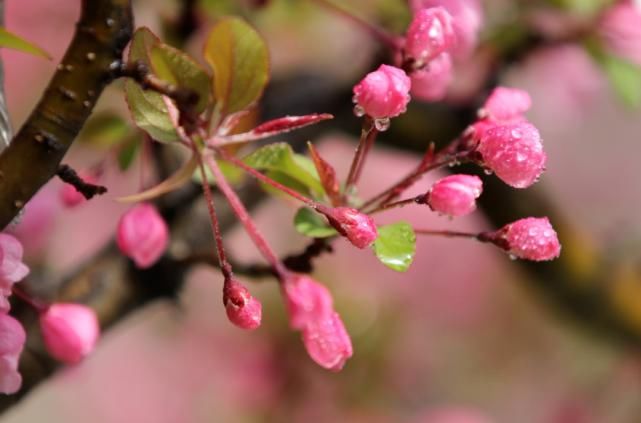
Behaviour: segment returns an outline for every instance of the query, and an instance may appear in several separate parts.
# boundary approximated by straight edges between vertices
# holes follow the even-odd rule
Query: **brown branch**
[[[89,183],[82,179],[73,168],[65,164],[60,165],[56,174],[64,182],[71,185],[88,200],[92,199],[95,195],[101,195],[107,193],[107,188],[103,186]]]
[[[13,140],[0,156],[0,228],[6,227],[33,195],[57,172],[61,161],[87,119],[104,88],[114,78],[114,70],[119,67],[123,49],[131,38],[133,22],[130,0],[82,0],[82,13],[74,35],[66,53],[39,103]],[[30,172],[24,172],[27,166]]]

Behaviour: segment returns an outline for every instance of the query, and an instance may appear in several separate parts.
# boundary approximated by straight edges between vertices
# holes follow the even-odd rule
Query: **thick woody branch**
[[[58,68],[39,103],[15,137],[10,145],[0,156],[0,228],[6,227],[28,201],[58,170],[61,161],[87,119],[106,85],[113,79],[114,71],[120,64],[123,49],[131,38],[133,22],[130,0],[82,0],[82,12],[72,41]]]

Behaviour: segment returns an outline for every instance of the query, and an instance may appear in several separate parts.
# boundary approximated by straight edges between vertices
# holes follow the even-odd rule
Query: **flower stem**
[[[29,294],[20,287],[14,284],[11,289],[13,294],[15,295],[28,305],[33,308],[36,312],[41,313],[47,310],[49,306],[46,304],[36,299]]]
[[[270,178],[259,171],[246,164],[223,149],[214,147],[213,149],[225,160],[242,169],[257,179],[279,190],[304,203],[315,210],[323,207],[323,206],[311,199],[289,188]]]
[[[226,179],[214,157],[210,155],[205,155],[204,159],[211,170],[216,180],[218,187],[227,199],[229,203],[250,237],[260,252],[272,267],[276,275],[280,280],[284,280],[289,273],[285,267],[271,248],[254,223],[246,209]]]
[[[369,212],[370,215],[376,213],[380,212],[399,207],[402,207],[411,203],[414,204],[424,204],[424,195],[420,195],[418,196],[401,200],[381,205],[375,209]]]
[[[418,229],[414,229],[415,234],[426,235],[439,236],[450,237],[454,237],[473,238],[478,239],[479,234],[473,233],[445,230],[440,230]]]
[[[372,119],[366,116],[363,122],[360,139],[351,164],[344,191],[346,194],[350,193],[353,188],[357,183],[363,168],[366,157],[379,131],[375,127]]]
[[[384,44],[391,48],[396,50],[401,48],[401,41],[400,37],[395,36],[375,25],[356,16],[344,9],[335,5],[334,3],[328,0],[311,0],[314,2],[335,14],[344,18],[370,33],[374,37]]]
[[[220,268],[226,282],[232,278],[233,274],[232,267],[227,258],[223,243],[222,233],[216,211],[212,193],[207,178],[202,158],[195,147],[193,153],[198,155],[198,162],[202,183],[203,190],[207,205],[214,236]]]

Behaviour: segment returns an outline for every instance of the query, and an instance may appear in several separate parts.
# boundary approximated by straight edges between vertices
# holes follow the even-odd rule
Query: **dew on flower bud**
[[[390,125],[390,119],[388,118],[379,118],[374,120],[374,125],[376,129],[380,132],[383,132],[389,129]]]
[[[493,171],[491,169],[487,168],[486,168],[483,170],[484,174],[485,174],[489,176],[493,174]]]
[[[545,261],[554,259],[559,256],[561,248],[557,235],[547,218],[535,218],[531,217],[518,220],[512,223],[506,225],[494,233],[492,242],[501,247],[507,250],[511,257],[525,259],[535,261]]]
[[[364,116],[365,114],[365,110],[359,105],[355,105],[353,109],[355,116],[360,117]]]
[[[396,117],[404,111],[410,99],[409,93],[411,86],[411,80],[403,70],[393,66],[381,65],[377,70],[369,73],[356,85],[352,89],[359,109],[353,110],[358,117],[366,114],[374,119]]]
[[[372,218],[366,214],[361,212],[356,209],[348,207],[337,207],[326,211],[322,212],[326,217],[328,221],[340,234],[344,236],[356,247],[362,249],[367,247],[375,241],[378,235],[376,226]]]

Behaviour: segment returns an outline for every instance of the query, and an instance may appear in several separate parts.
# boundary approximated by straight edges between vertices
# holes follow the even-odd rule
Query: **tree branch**
[[[58,68],[39,103],[8,147],[0,155],[0,228],[6,227],[33,195],[57,172],[59,164],[84,124],[105,87],[114,78],[114,71],[119,68],[123,49],[130,39],[133,31],[133,19],[130,0],[82,0],[82,13],[70,45]],[[30,172],[24,172],[27,166]]]

